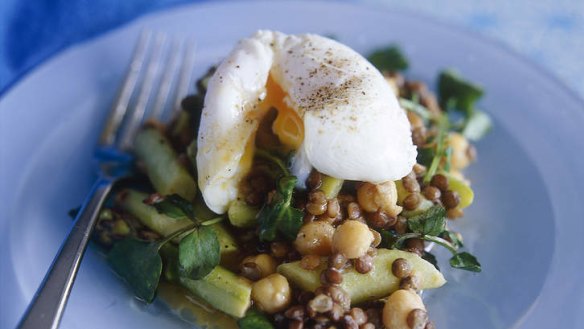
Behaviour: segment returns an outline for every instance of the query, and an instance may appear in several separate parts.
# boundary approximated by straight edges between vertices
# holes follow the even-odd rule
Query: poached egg
[[[254,153],[256,132],[261,121],[272,107],[278,111],[271,130],[286,148],[295,152],[292,161],[292,173],[303,183],[313,167],[324,174],[341,179],[380,183],[401,178],[409,173],[415,163],[417,152],[412,142],[409,122],[394,93],[379,71],[357,52],[333,40],[313,34],[289,35],[273,31],[260,30],[250,37],[240,41],[218,68],[208,83],[197,141],[198,148],[196,158],[199,188],[208,207],[216,213],[224,213],[231,202],[237,198],[239,182],[250,170]]]

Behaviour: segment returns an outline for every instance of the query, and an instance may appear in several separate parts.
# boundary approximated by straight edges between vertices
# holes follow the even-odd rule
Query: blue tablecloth
[[[489,1],[469,0],[353,0],[369,4],[403,7],[477,31],[500,41],[543,66],[584,98],[584,0],[493,0]],[[57,52],[75,43],[109,30],[147,13],[181,4],[204,1],[198,0],[0,0],[0,95],[27,72]]]

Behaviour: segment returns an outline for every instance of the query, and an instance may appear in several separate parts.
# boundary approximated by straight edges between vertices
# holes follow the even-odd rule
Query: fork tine
[[[147,46],[149,45],[152,34],[149,30],[142,32],[139,40],[135,48],[130,65],[125,77],[123,85],[112,107],[112,109],[100,137],[99,144],[103,146],[111,145],[115,142],[116,133],[124,117],[127,108],[135,89],[138,79],[141,74],[144,61],[147,55]]]
[[[193,71],[195,60],[195,43],[192,37],[186,40],[186,44],[183,49],[183,54],[182,61],[180,67],[180,76],[176,90],[174,103],[172,104],[170,116],[172,117],[173,114],[181,108],[181,104],[182,100],[188,93],[191,86],[192,78],[194,73]]]
[[[120,133],[118,144],[121,150],[127,150],[131,149],[135,133],[142,122],[157,78],[159,74],[161,59],[165,43],[166,36],[163,34],[158,34],[156,38],[146,72],[139,94],[136,104],[127,114],[128,118],[125,126]]]
[[[157,95],[154,107],[150,113],[149,117],[155,119],[162,120],[161,116],[162,116],[170,94],[171,94],[171,88],[177,75],[177,70],[179,70],[178,62],[179,60],[179,43],[176,39],[172,41],[172,46],[168,55],[163,76],[159,86],[159,91]]]

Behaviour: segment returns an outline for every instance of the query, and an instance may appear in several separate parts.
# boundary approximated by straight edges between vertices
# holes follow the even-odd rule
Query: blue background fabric
[[[547,69],[584,98],[584,0],[492,0],[488,1],[472,0],[344,0],[372,5],[403,8],[445,21],[481,33],[499,41]],[[0,0],[0,94],[6,91],[25,74],[51,56],[72,45],[113,29],[145,14],[182,4],[201,2],[205,0]]]

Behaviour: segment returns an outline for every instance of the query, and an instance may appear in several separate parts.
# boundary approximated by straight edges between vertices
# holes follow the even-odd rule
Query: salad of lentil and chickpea
[[[116,188],[110,207],[102,210],[95,232],[95,240],[107,249],[107,258],[114,271],[126,281],[137,297],[149,303],[154,300],[158,286],[163,282],[178,286],[199,303],[228,315],[242,329],[287,328],[389,328],[434,328],[419,294],[420,290],[438,287],[446,283],[427,245],[442,246],[451,251],[450,266],[480,273],[480,264],[474,256],[463,250],[462,235],[449,229],[448,221],[463,217],[463,210],[473,202],[473,192],[462,170],[475,160],[476,152],[471,142],[480,139],[490,128],[489,116],[475,108],[475,103],[483,95],[482,89],[449,70],[440,73],[437,83],[437,98],[423,82],[408,80],[405,73],[409,63],[397,47],[391,46],[375,52],[368,58],[382,73],[397,95],[410,123],[413,142],[419,152],[411,173],[401,179],[380,184],[341,180],[313,170],[305,183],[306,189],[297,189],[297,178],[291,175],[288,165],[289,156],[268,145],[255,151],[252,168],[240,184],[240,197],[230,205],[226,215],[219,216],[208,209],[196,190],[195,143],[207,83],[213,68],[196,83],[196,93],[183,99],[182,110],[169,125],[149,121],[137,135],[135,145],[136,175]],[[260,126],[270,127],[276,116],[271,115]],[[269,129],[264,129],[261,135],[270,134]]]

